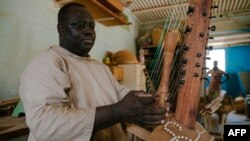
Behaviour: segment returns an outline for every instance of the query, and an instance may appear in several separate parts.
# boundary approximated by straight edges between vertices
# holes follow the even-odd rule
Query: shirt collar
[[[89,60],[89,61],[93,60],[89,54],[88,53],[88,57],[83,57],[75,54],[71,52],[60,46],[53,46],[50,48],[57,48],[55,49],[62,53],[66,55],[70,56],[77,59],[78,60]]]

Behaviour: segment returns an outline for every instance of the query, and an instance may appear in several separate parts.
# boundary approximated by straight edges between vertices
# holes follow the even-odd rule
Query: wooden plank
[[[26,125],[25,121],[25,117],[20,117],[16,118],[16,117],[7,116],[5,117],[0,117],[0,139],[2,140],[6,140],[20,136],[25,135],[27,135],[29,132],[29,130],[27,126]]]
[[[123,7],[122,3],[118,0],[97,0],[104,5],[115,13],[122,13],[123,9]]]
[[[139,126],[135,125],[130,125],[127,127],[127,131],[140,138],[141,139],[145,140],[148,139],[151,133],[152,132],[150,132],[143,128]]]
[[[196,120],[196,116],[198,111],[198,106],[200,98],[200,91],[203,74],[204,69],[205,49],[207,43],[208,37],[209,18],[211,9],[212,0],[208,0],[204,1],[197,0],[196,3],[190,4],[194,6],[194,12],[189,16],[188,20],[188,24],[192,29],[190,32],[186,33],[185,44],[189,45],[190,47],[187,53],[183,57],[188,59],[188,63],[182,68],[187,71],[183,78],[186,82],[180,89],[178,94],[176,110],[175,115],[175,119],[183,124],[189,128],[193,128]]]
[[[18,96],[7,100],[1,100],[0,103],[0,108],[5,107],[11,106],[15,106],[18,102],[20,99]]]
[[[96,21],[107,26],[125,25],[131,24],[127,21],[126,17],[121,13],[122,12],[116,13],[98,1],[96,0],[56,0],[57,3],[61,6],[65,4],[70,2],[74,2],[82,4],[86,7]],[[101,20],[104,19],[106,20]]]

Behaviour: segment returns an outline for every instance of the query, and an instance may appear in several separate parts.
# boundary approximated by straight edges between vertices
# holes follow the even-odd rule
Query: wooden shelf
[[[123,11],[123,7],[122,3],[118,0],[98,0],[100,3],[106,7],[107,7],[112,11],[115,13],[122,13]]]
[[[121,5],[117,4],[118,1],[112,0],[101,0],[103,1],[97,0],[55,0],[59,5],[63,5],[69,2],[75,2],[80,3],[86,6],[88,10],[92,15],[96,22],[98,22],[103,24],[106,26],[127,25],[131,23],[128,22],[127,16],[122,13]]]

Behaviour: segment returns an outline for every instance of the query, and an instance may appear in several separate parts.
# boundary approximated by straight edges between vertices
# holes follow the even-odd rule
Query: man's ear
[[[58,33],[61,33],[62,29],[62,26],[59,24],[57,24],[57,27]]]

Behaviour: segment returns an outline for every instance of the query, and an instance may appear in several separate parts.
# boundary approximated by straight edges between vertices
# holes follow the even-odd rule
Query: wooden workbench
[[[0,137],[1,141],[7,140],[13,138],[19,137],[20,136],[27,135],[29,132],[29,130],[27,126],[26,125],[25,121],[25,117],[15,117],[7,116],[3,116],[1,117],[0,118]]]

